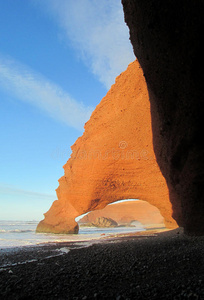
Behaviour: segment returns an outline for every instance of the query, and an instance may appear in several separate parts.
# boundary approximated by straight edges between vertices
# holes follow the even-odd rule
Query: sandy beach
[[[118,300],[127,299],[204,299],[204,237],[190,237],[183,235],[181,228],[176,230],[159,232],[151,231],[139,234],[135,234],[112,237],[98,241],[70,243],[61,243],[54,245],[27,247],[6,252],[2,251],[0,257],[0,299],[114,299]]]

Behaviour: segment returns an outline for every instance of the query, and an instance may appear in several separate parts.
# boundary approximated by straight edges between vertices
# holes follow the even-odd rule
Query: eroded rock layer
[[[97,218],[101,217],[110,218],[116,221],[119,225],[124,224],[130,224],[134,221],[138,221],[143,224],[146,228],[153,227],[164,227],[164,221],[162,216],[157,208],[144,201],[139,200],[137,201],[130,201],[118,203],[111,205],[106,206],[105,209],[92,211],[81,219],[80,219],[79,223],[93,223]]]
[[[204,178],[203,174],[204,164],[204,150],[201,133],[204,123],[203,87],[204,51],[203,35],[204,27],[204,1],[182,0],[153,0],[149,1],[137,0],[122,0],[125,14],[125,20],[130,29],[130,38],[136,55],[144,71],[150,97],[154,148],[158,163],[169,187],[170,197],[173,207],[173,215],[179,225],[183,226],[187,234],[204,235]],[[135,88],[138,82],[135,81]]]
[[[129,65],[127,70],[117,77],[116,81],[107,94],[96,108],[90,119],[85,125],[85,129],[84,133],[75,143],[72,147],[72,156],[64,166],[64,175],[59,180],[59,186],[56,191],[58,199],[53,204],[50,209],[45,215],[44,220],[40,222],[37,228],[37,232],[72,233],[78,233],[78,225],[75,221],[75,217],[90,211],[104,208],[107,204],[124,199],[142,199],[157,207],[164,218],[167,227],[173,227],[177,226],[176,222],[172,219],[172,208],[169,199],[168,189],[164,178],[157,164],[153,149],[149,99],[146,85],[142,70],[137,61]]]
[[[96,218],[95,218],[91,224],[92,225],[96,227],[102,228],[117,227],[118,225],[116,221],[111,218],[109,218],[100,216]]]

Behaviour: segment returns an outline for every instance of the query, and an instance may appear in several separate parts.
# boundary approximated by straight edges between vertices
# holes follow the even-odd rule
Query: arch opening
[[[158,229],[165,229],[164,219],[160,212],[158,208],[152,205],[145,201],[137,199],[126,199],[124,200],[118,200],[107,205],[101,209],[91,211],[80,216],[75,219],[79,226],[79,232],[82,232],[84,227],[95,228],[121,228],[121,232],[126,228],[131,228],[131,231],[140,231]]]

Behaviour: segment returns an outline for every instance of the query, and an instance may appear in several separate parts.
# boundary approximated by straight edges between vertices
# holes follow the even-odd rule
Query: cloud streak
[[[39,108],[46,113],[51,117],[68,125],[74,128],[82,131],[84,124],[90,117],[93,107],[88,107],[80,103],[75,100],[67,93],[63,90],[57,85],[45,78],[41,75],[24,65],[19,63],[14,60],[6,58],[0,54],[0,87],[4,89],[8,93],[13,95],[17,98],[22,101],[27,102]]]
[[[43,193],[36,192],[22,189],[20,189],[10,185],[0,184],[0,194],[7,195],[16,195],[30,197],[36,197],[40,199],[49,200],[55,201],[56,196],[54,195]]]
[[[48,0],[43,2],[38,0],[34,0],[47,9],[57,21],[60,25],[64,32],[68,43],[71,41],[72,46],[76,49],[79,56],[103,84],[104,84],[108,90],[118,75],[127,68],[128,64],[134,60],[135,58],[129,39],[128,29],[124,21],[124,17],[121,3],[117,0],[106,1],[104,0],[99,1],[93,0]]]

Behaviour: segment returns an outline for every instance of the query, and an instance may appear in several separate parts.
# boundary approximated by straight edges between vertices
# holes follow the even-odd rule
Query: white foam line
[[[77,245],[81,247],[76,247],[72,248],[64,247],[54,250],[55,251],[62,252],[54,255],[50,255],[43,258],[27,260],[23,262],[19,262],[11,264],[8,264],[0,266],[0,272],[4,270],[7,270],[8,268],[20,265],[24,265],[28,263],[37,262],[40,260],[44,260],[49,259],[51,258],[60,256],[68,253],[72,250],[84,248],[86,248],[91,246],[95,243],[86,242],[82,243],[78,242],[80,243],[76,243],[73,245]]]
[[[61,252],[64,254],[70,252],[70,249],[68,247],[64,247],[57,250]]]
[[[11,264],[8,264],[0,266],[0,271],[8,269],[8,268],[20,265],[24,265],[28,263],[38,262],[40,260],[44,260],[59,256],[66,254],[64,253],[66,252],[62,252],[62,253],[54,255],[51,255],[43,258],[37,259],[35,259],[27,260],[23,262],[19,262]]]
[[[95,244],[94,240],[93,242],[87,241],[88,242],[84,241],[86,242],[77,242],[72,245],[76,246],[74,245],[79,246],[81,247],[77,247],[73,249],[77,249],[89,247],[93,245],[94,244]],[[97,240],[98,244],[99,243],[101,242]]]
[[[31,259],[33,260],[29,260],[22,262],[15,263],[11,264],[8,264],[0,266],[0,269],[1,271],[7,269],[7,268],[19,265],[23,265],[29,263],[36,262],[39,260],[35,259]]]

